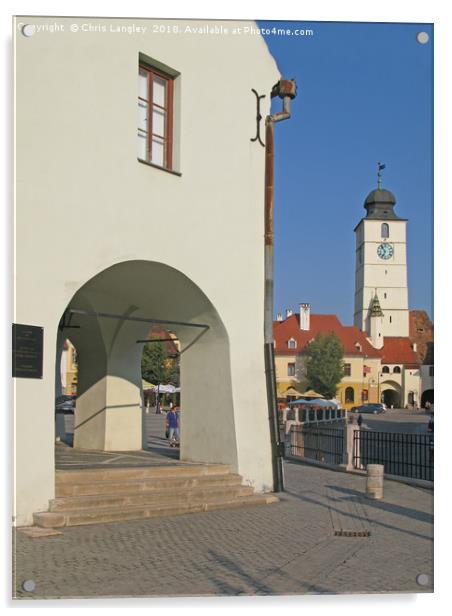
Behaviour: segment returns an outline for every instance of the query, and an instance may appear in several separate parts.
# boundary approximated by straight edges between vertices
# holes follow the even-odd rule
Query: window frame
[[[288,362],[287,367],[287,376],[295,376],[296,372],[296,366],[295,362]]]
[[[137,100],[139,105],[140,100],[147,104],[147,111],[146,152],[146,158],[144,159],[138,156],[138,160],[162,169],[173,172],[173,153],[174,111],[174,83],[175,77],[140,60],[139,64],[138,77],[142,71],[146,72],[146,90],[148,99],[145,99],[138,94]],[[165,135],[153,134],[152,128],[154,107],[165,111]],[[153,87],[154,77],[157,77],[165,81],[165,103],[164,107],[154,102],[153,95]],[[152,142],[154,136],[163,141],[164,153],[164,162],[163,166],[152,160]],[[142,128],[137,128],[137,133],[144,132]]]
[[[390,235],[389,234],[389,227],[388,223],[382,223],[381,226],[381,238],[384,239],[389,239]]]
[[[354,403],[355,401],[355,392],[353,387],[350,386],[345,389],[344,394],[344,399],[346,404]]]

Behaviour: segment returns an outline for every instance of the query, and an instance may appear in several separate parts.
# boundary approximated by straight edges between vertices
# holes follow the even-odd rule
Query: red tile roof
[[[163,329],[161,329],[157,326],[153,326],[148,333],[148,339],[167,339],[171,337],[167,331]],[[177,356],[178,352],[178,348],[174,341],[169,340],[165,340],[163,344],[169,356]]]
[[[373,347],[368,341],[364,332],[360,331],[356,326],[343,326],[336,315],[328,314],[311,314],[310,319],[310,330],[306,331],[300,330],[299,319],[299,314],[294,314],[283,321],[274,321],[273,326],[273,335],[276,343],[275,348],[275,353],[282,355],[292,355],[299,352],[313,339],[320,333],[327,334],[333,332],[337,335],[343,344],[346,355],[354,355],[372,358],[380,358],[381,352]],[[296,349],[292,349],[288,348],[288,340],[292,338],[295,339],[297,344]],[[357,342],[361,347],[360,351],[356,346]]]
[[[382,358],[382,364],[400,364],[417,365],[421,363],[418,354],[412,348],[410,339],[406,337],[384,337],[384,346],[381,350]]]

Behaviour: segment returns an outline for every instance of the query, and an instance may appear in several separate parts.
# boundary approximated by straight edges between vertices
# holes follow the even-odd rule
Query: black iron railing
[[[365,469],[368,464],[384,464],[384,472],[388,474],[406,477],[433,481],[433,434],[411,434],[378,432],[366,430],[355,430],[353,441],[353,467],[359,469]]]
[[[312,425],[293,425],[290,430],[287,448],[287,454],[293,456],[307,458],[330,464],[341,464],[343,460],[344,432],[343,428],[331,428],[325,425],[318,426]]]

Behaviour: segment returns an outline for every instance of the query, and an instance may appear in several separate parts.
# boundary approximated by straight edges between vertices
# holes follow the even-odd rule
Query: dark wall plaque
[[[42,378],[43,374],[43,328],[37,326],[18,324],[13,324],[12,357],[12,376],[24,378]]]

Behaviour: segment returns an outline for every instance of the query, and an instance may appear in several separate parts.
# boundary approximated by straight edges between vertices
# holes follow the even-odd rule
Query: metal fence
[[[330,464],[341,464],[343,460],[344,436],[344,428],[330,427],[326,425],[318,426],[312,425],[292,425],[289,435],[287,446],[287,454],[293,456],[307,458]]]
[[[353,467],[359,469],[365,469],[368,464],[384,464],[384,472],[388,474],[406,477],[433,481],[433,435],[427,434],[412,434],[379,432],[364,430],[355,430],[353,438]]]

